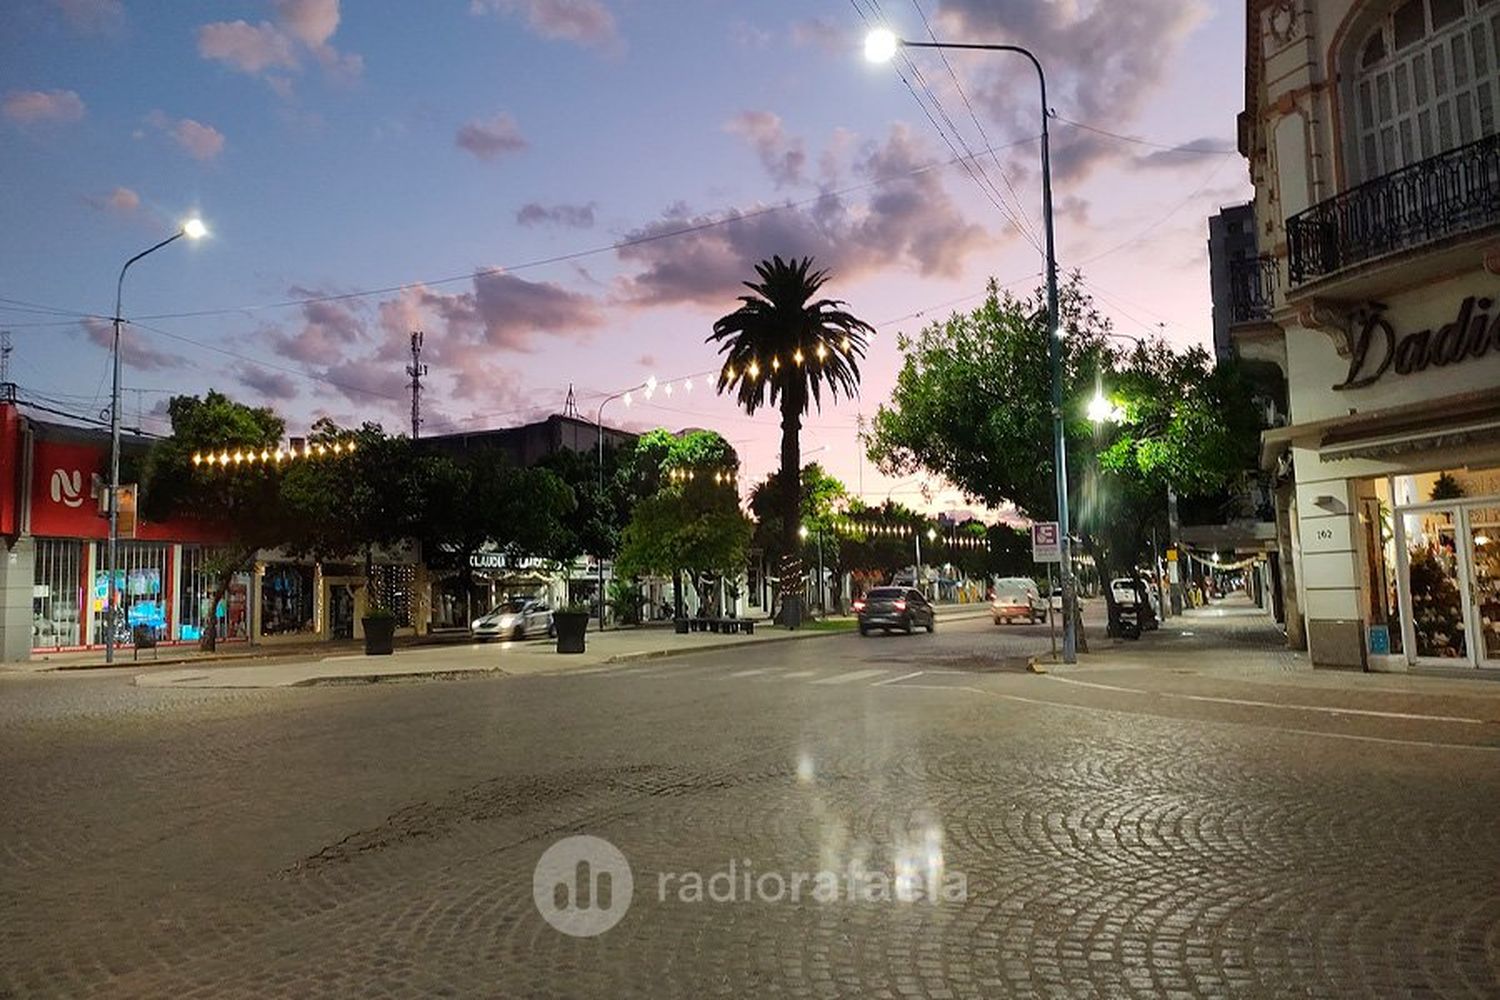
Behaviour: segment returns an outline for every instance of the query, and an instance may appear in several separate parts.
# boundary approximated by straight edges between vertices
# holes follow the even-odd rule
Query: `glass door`
[[[1418,660],[1449,665],[1472,663],[1468,635],[1469,604],[1464,570],[1468,538],[1463,535],[1460,509],[1456,506],[1444,506],[1402,511],[1405,552],[1404,568],[1410,604],[1410,613],[1406,623],[1409,654]]]
[[[1466,538],[1469,544],[1468,558],[1471,569],[1473,616],[1474,651],[1480,666],[1500,668],[1500,505],[1468,507],[1465,511]]]

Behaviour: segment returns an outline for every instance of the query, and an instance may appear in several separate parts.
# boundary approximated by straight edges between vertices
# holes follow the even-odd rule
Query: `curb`
[[[721,643],[687,648],[654,650],[631,653],[618,654],[602,661],[602,665],[613,665],[684,656],[705,652],[714,652],[726,649],[741,648],[794,641],[801,641],[855,634],[855,630],[802,632],[777,636],[746,643]]]

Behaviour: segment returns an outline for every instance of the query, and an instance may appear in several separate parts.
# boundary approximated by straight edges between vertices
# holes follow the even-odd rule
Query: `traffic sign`
[[[1031,537],[1034,562],[1044,563],[1061,562],[1061,551],[1059,526],[1057,522],[1038,522],[1031,525]]]

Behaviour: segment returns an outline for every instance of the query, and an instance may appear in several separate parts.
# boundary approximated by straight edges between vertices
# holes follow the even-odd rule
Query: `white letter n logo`
[[[73,508],[81,507],[82,501],[81,473],[77,470],[68,471],[58,468],[52,474],[50,485],[50,494],[52,501]]]

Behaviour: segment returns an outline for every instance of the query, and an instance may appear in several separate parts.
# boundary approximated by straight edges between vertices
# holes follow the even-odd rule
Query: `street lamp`
[[[1063,366],[1058,331],[1059,305],[1050,160],[1049,115],[1045,73],[1037,57],[1027,49],[1016,45],[945,42],[918,42],[901,39],[882,27],[871,32],[866,36],[865,55],[872,62],[888,62],[901,47],[1012,52],[1026,57],[1036,70],[1040,88],[1041,110],[1041,162],[1048,312],[1048,336],[1052,386],[1053,432],[1061,575],[1065,611],[1063,661],[1075,664],[1077,644],[1074,613],[1074,583],[1072,570],[1063,396]]]
[[[628,404],[632,392],[643,390],[654,393],[656,380],[653,375],[647,382],[635,385],[605,397],[598,406],[596,417],[596,423],[598,434],[598,477],[599,499],[602,506],[604,500],[604,438],[602,420],[603,411],[607,404],[617,399],[625,398]],[[605,623],[603,551],[596,555],[597,567],[599,611],[599,630],[603,631]],[[676,603],[678,595],[674,594],[674,618],[676,611]]]
[[[113,663],[116,640],[116,622],[119,596],[116,584],[118,561],[118,510],[119,504],[121,431],[120,420],[121,398],[121,342],[123,286],[126,274],[132,264],[183,237],[196,241],[208,233],[201,219],[194,217],[185,221],[177,232],[127,260],[121,268],[117,283],[117,296],[113,319],[111,422],[111,471],[109,489],[109,529],[107,563],[108,578],[105,659],[107,663]]]

